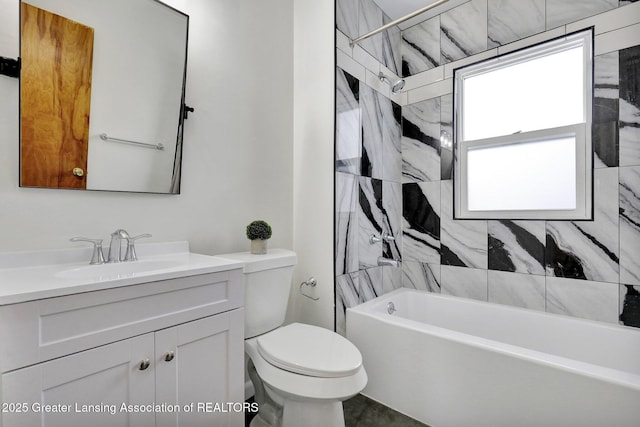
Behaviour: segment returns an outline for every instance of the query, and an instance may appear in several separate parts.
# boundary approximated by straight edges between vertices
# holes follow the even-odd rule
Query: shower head
[[[405,80],[401,78],[400,77],[397,81],[393,81],[387,76],[381,72],[380,72],[378,76],[380,80],[380,81],[388,83],[390,85],[392,93],[396,94],[397,93],[403,88],[405,84]]]

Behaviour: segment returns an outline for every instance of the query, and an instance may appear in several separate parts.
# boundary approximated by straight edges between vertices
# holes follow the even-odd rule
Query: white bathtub
[[[477,301],[451,297],[409,289],[399,289],[346,311],[347,338],[359,348],[370,380],[362,394],[434,427],[534,427],[636,427],[640,426],[640,330]],[[387,313],[388,302],[393,302],[397,311],[392,316]]]

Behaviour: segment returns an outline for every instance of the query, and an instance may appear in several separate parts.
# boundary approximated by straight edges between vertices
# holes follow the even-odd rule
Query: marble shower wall
[[[402,189],[401,107],[370,86],[337,67],[336,72],[336,115],[335,210],[336,320],[337,330],[344,334],[344,316],[346,307],[353,306],[401,286],[401,273],[399,269],[378,266],[378,258],[382,256],[393,259],[401,259],[402,235]],[[390,20],[372,0],[339,0],[336,9],[336,24],[339,31],[352,38],[376,29]],[[361,43],[361,47],[391,72],[399,75],[400,53],[400,30],[395,27]],[[380,237],[384,234],[394,236],[395,240],[370,243],[370,236]]]
[[[402,75],[406,77],[500,46],[588,17],[610,10],[631,2],[614,0],[470,0],[470,1],[402,31],[401,62]]]
[[[402,236],[401,151],[400,143],[401,127],[401,107],[346,72],[338,68],[336,72],[336,111],[335,216],[336,248],[335,253],[337,330],[344,333],[344,315],[346,307],[353,306],[401,286],[401,269],[378,266],[378,257],[401,259]],[[383,234],[394,236],[395,240],[370,242],[371,235],[380,238]]]
[[[344,310],[400,286],[638,327],[640,324],[640,45],[596,56],[593,119],[595,221],[458,221],[453,219],[452,153],[449,146],[441,144],[441,135],[452,135],[453,102],[451,93],[400,107],[339,68],[336,75],[336,329],[344,332]],[[412,75],[449,62],[617,7],[633,3],[604,0],[473,0],[402,32],[402,73]],[[397,240],[391,244],[369,245],[368,235],[390,230]],[[375,266],[375,261],[381,253],[388,257],[402,257],[402,269]],[[360,4],[354,0],[338,0],[338,11],[342,2]]]
[[[373,0],[336,0],[336,28],[348,37],[352,39],[386,25],[391,20],[377,5]],[[382,64],[396,75],[400,75],[400,66],[401,56],[400,52],[401,32],[398,27],[393,27],[361,42],[360,46]]]
[[[453,219],[452,210],[451,151],[439,143],[442,132],[450,134],[453,114],[451,94],[403,106],[403,267],[403,285],[453,295],[608,322],[640,327],[640,112],[640,45],[596,56],[594,66],[593,144],[594,148],[594,221],[458,221]],[[464,5],[403,31],[403,69],[405,75],[419,73],[447,62],[526,37],[590,16],[625,5],[616,1],[581,1],[539,0],[524,1],[472,0]],[[416,51],[426,52],[428,46],[432,53],[418,58]],[[433,43],[439,39],[439,57]],[[455,34],[471,27],[463,36]],[[486,46],[478,42],[478,38],[487,41]]]

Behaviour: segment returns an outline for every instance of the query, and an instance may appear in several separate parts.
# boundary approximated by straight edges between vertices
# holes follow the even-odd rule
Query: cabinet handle
[[[167,362],[169,362],[173,360],[175,356],[175,352],[174,351],[170,351],[166,353],[165,354],[164,360]]]
[[[150,360],[148,359],[144,359],[140,362],[139,369],[142,370],[146,370],[150,365]]]

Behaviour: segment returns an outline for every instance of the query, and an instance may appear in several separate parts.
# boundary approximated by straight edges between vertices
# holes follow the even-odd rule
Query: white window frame
[[[587,29],[529,47],[454,70],[454,141],[454,219],[518,219],[561,220],[593,220],[593,159],[591,135],[591,129],[593,94],[593,29]],[[556,52],[574,48],[579,45],[583,46],[584,121],[571,125],[537,130],[476,140],[465,140],[463,133],[464,118],[462,105],[464,98],[463,87],[464,79],[520,63]],[[468,190],[467,157],[469,150],[482,147],[496,147],[527,142],[541,141],[568,136],[575,136],[576,205],[575,209],[553,210],[470,210],[468,204],[469,197]]]

